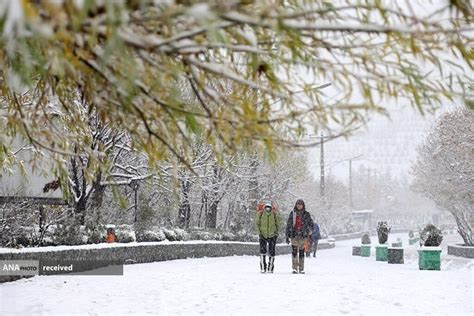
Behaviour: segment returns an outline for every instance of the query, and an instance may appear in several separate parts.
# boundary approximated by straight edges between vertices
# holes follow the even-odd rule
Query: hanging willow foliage
[[[384,104],[388,99],[407,100],[422,112],[436,109],[443,100],[463,94],[464,83],[472,81],[472,64],[474,53],[472,48],[473,12],[468,2],[456,1],[437,3],[431,13],[418,8],[415,2],[367,1],[155,1],[86,1],[1,1],[0,6],[0,81],[1,97],[0,120],[0,166],[11,162],[11,140],[20,138],[41,152],[48,151],[60,165],[64,160],[63,156],[86,152],[100,165],[106,148],[92,147],[88,116],[97,116],[104,126],[127,132],[135,149],[146,152],[151,163],[173,156],[186,165],[193,139],[199,137],[211,145],[217,154],[244,149],[272,149],[276,146],[313,145],[299,141],[310,129],[331,131],[333,136],[346,135],[364,123],[364,115],[371,112],[384,112]],[[321,86],[329,84],[340,93],[339,97],[328,101]],[[454,68],[460,68],[456,76],[451,73]]]

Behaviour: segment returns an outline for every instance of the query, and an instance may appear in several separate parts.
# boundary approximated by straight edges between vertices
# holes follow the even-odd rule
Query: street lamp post
[[[356,160],[363,156],[362,153],[361,155],[355,156],[348,159],[349,163],[349,204],[351,211],[353,208],[353,196],[352,177],[352,161],[355,160]]]
[[[349,162],[349,203],[350,209],[353,209],[353,190],[352,171],[352,161],[360,159],[363,155],[364,154],[359,154],[361,155],[350,157],[352,158],[348,158],[340,160],[334,164],[333,165],[331,168],[339,164],[340,163],[347,161]]]
[[[309,138],[319,138],[320,140],[320,191],[320,195],[322,199],[325,195],[325,164],[324,160],[325,156],[324,151],[324,139],[331,138],[333,137],[328,136],[324,136],[323,132],[321,130],[320,136],[316,136],[310,135]]]
[[[320,166],[321,170],[320,173],[320,194],[321,198],[323,198],[325,194],[325,186],[324,155],[324,138],[331,138],[329,137],[325,137],[322,131],[321,132],[320,136],[309,136],[309,138],[320,138],[321,153],[320,160]],[[318,90],[326,88],[332,85],[332,83],[326,83],[321,85],[312,88],[312,90]],[[304,92],[302,91],[298,91],[293,94],[297,93]]]

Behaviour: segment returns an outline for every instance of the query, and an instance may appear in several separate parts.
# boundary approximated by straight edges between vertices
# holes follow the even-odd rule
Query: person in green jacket
[[[257,211],[256,225],[259,236],[260,248],[260,263],[261,273],[273,273],[274,269],[275,250],[276,242],[280,225],[280,221],[278,216],[276,207],[270,203],[266,203],[265,205],[259,204]],[[267,247],[268,247],[269,258],[268,265],[266,261]]]

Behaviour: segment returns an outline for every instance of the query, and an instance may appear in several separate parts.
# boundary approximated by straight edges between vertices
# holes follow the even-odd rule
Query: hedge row
[[[156,227],[151,229],[140,231],[135,231],[133,225],[106,225],[100,228],[90,229],[86,226],[74,227],[67,227],[59,225],[49,226],[42,234],[38,226],[22,228],[17,235],[8,239],[3,241],[3,246],[17,248],[39,246],[76,245],[87,244],[93,244],[106,242],[107,228],[113,228],[116,236],[116,242],[120,243],[141,242],[172,241],[203,240],[257,242],[259,237],[254,234],[249,234],[243,231],[235,234],[230,232],[211,231],[207,231],[199,229],[193,229],[188,231],[178,228],[162,228]]]

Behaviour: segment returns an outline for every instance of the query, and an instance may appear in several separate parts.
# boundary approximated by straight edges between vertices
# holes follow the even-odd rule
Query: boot
[[[260,257],[260,263],[261,273],[266,273],[267,268],[266,257],[265,255],[261,254]]]
[[[270,256],[269,258],[268,269],[267,267],[267,272],[272,273],[273,273],[274,267],[274,262],[275,258],[274,256]]]

